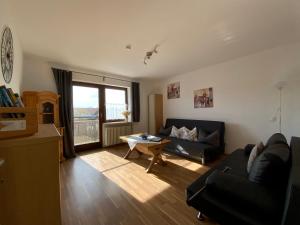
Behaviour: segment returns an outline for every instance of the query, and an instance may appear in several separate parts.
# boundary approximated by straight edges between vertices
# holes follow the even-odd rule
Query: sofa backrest
[[[225,127],[225,123],[220,121],[214,121],[198,120],[180,119],[176,119],[170,118],[166,120],[165,128],[166,127],[167,128],[173,126],[179,128],[184,126],[189,129],[194,129],[192,128],[197,127],[198,131],[199,129],[200,128],[207,132],[211,133],[217,130],[219,131],[220,135],[220,139],[221,147],[225,148],[224,147],[225,145],[224,141]]]
[[[291,166],[287,190],[283,216],[282,223],[280,224],[285,225],[293,225],[298,224],[299,216],[300,194],[300,138],[298,137],[292,137],[290,146],[291,150]]]
[[[291,160],[291,151],[287,141],[284,135],[280,133],[275,133],[268,139],[267,144],[263,152],[258,155],[255,159],[249,173],[248,179],[253,182],[267,185],[271,186],[275,186],[278,190],[282,188],[286,189],[287,186],[288,176],[290,172]],[[285,194],[281,189],[280,193]]]

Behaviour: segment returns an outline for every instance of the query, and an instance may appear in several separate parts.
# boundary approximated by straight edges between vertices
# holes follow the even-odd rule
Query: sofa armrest
[[[192,203],[194,199],[196,199],[198,195],[199,195],[206,189],[206,185],[205,185],[200,188],[200,189],[187,199],[187,204],[190,205],[192,204],[190,203]],[[231,170],[231,168],[227,166],[221,171],[224,173],[225,173]]]
[[[266,187],[252,182],[245,178],[234,175],[229,173],[225,173],[216,169],[206,180],[206,191],[211,192],[215,195],[221,196],[225,200],[231,202],[231,204],[254,208],[263,210],[272,211],[278,206],[278,202],[273,198],[277,197]]]

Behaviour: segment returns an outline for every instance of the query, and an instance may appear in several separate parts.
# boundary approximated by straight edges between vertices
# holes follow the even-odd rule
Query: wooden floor
[[[195,224],[210,225],[217,224],[207,218],[204,222],[197,221],[196,216],[197,212],[192,208],[188,207],[185,202],[185,188],[198,177],[210,168],[172,155],[164,155],[163,157],[167,162],[167,166],[163,167],[159,165],[154,166],[151,175],[144,172],[151,160],[145,156],[138,158],[138,154],[133,153],[129,160],[122,159],[127,150],[127,146],[118,146],[120,147],[108,148],[82,154],[75,159],[66,161],[61,164],[61,190],[62,200],[61,204],[63,225],[190,225]]]

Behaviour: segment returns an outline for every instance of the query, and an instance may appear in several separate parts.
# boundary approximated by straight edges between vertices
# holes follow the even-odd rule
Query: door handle
[[[0,158],[0,167],[2,167],[4,165],[5,161],[5,160]],[[4,183],[4,179],[0,177],[0,184],[3,184]],[[1,225],[1,224],[0,223],[0,225]]]
[[[4,159],[0,159],[0,167],[2,167],[4,165],[5,161]]]

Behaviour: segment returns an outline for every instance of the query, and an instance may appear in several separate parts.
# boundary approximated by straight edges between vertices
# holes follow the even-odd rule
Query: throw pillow
[[[251,151],[248,161],[247,166],[247,172],[250,173],[251,169],[252,166],[254,161],[260,154],[264,149],[264,146],[262,142],[258,143],[260,144],[255,145]]]
[[[173,127],[164,128],[162,125],[159,131],[159,133],[160,135],[169,136],[171,132],[172,128]]]
[[[178,127],[172,126],[171,133],[170,132],[170,137],[180,138],[181,136],[182,129],[180,128],[181,129],[176,128]]]
[[[207,132],[206,132],[203,130],[199,128],[198,131],[198,140],[201,140],[199,139],[204,138],[208,135]]]
[[[268,140],[266,146],[270,146],[271,145],[283,143],[284,144],[288,144],[286,139],[284,135],[280,133],[276,133],[272,135]]]
[[[193,141],[197,141],[197,129],[196,127],[191,130],[187,129],[189,128],[183,127],[182,135],[181,138],[186,140]]]
[[[288,145],[284,144],[274,144],[267,147],[256,159],[253,164],[249,174],[249,180],[253,182],[268,185],[275,185],[279,186],[287,182],[289,165],[290,151]]]
[[[244,148],[244,154],[248,156],[249,156],[252,150],[255,146],[256,145],[251,144],[247,144]]]
[[[219,146],[220,144],[220,135],[218,130],[214,131],[214,132],[210,134],[205,137],[202,138],[202,137],[197,140],[202,143],[206,143],[214,146]]]

